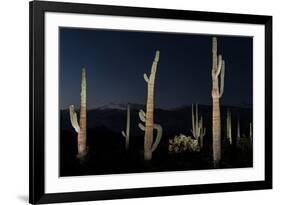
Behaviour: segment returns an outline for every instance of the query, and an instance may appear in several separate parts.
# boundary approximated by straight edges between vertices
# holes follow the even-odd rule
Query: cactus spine
[[[231,119],[231,113],[228,109],[227,112],[227,117],[226,124],[227,134],[227,138],[230,144],[232,144],[232,134]]]
[[[144,140],[144,159],[147,160],[151,160],[152,158],[152,153],[157,147],[161,139],[162,135],[162,129],[161,125],[155,124],[154,123],[154,87],[155,77],[157,69],[157,65],[159,60],[160,55],[160,51],[157,50],[155,56],[154,60],[151,67],[151,72],[148,78],[147,74],[144,74],[144,80],[146,81],[147,85],[147,98],[146,109],[146,113],[142,110],[140,110],[139,115],[141,121],[145,123],[145,127],[143,124],[139,123],[139,128],[144,131],[145,131]],[[153,141],[153,129],[157,129],[157,134],[154,144]]]
[[[221,157],[221,126],[220,107],[220,98],[222,97],[224,88],[224,81],[225,63],[223,59],[222,60],[222,55],[217,56],[217,38],[213,36],[212,41],[212,102],[213,106],[212,117],[212,123],[213,145],[213,158],[214,166],[216,169],[219,165]],[[219,86],[219,76],[220,78],[220,89]]]
[[[125,145],[126,151],[129,147],[129,143],[130,133],[130,104],[128,104],[127,107],[127,115],[126,130],[126,134],[124,130],[123,129],[122,134],[125,138]]]
[[[203,147],[203,137],[204,137],[206,132],[206,128],[203,128],[203,119],[201,115],[200,119],[199,121],[198,114],[198,107],[197,103],[195,106],[195,110],[194,112],[194,107],[192,103],[192,129],[191,131],[195,139],[199,141],[200,145],[200,149],[204,148]]]
[[[70,117],[71,123],[75,130],[78,134],[77,138],[78,142],[78,152],[77,157],[79,160],[83,160],[87,153],[87,148],[86,141],[87,135],[86,131],[87,123],[86,102],[86,70],[85,66],[82,67],[81,78],[81,83],[80,102],[80,120],[79,125],[77,119],[77,114],[76,114],[74,109],[74,105],[69,105]]]

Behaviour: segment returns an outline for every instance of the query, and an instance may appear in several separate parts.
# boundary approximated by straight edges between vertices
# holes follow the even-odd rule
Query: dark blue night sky
[[[156,50],[160,50],[160,58],[155,83],[155,104],[157,108],[169,109],[189,105],[193,103],[206,104],[211,104],[211,71],[212,55],[211,50],[212,36],[206,35],[199,35],[150,32],[140,32],[105,30],[69,28],[60,28],[59,36],[60,40],[60,109],[66,109],[71,103],[80,108],[80,79],[82,65],[86,65],[87,77],[87,105],[89,109],[99,107],[113,103],[120,104],[134,103],[139,104],[146,104],[146,97],[147,85],[143,78],[143,73],[150,73],[152,61]],[[218,53],[222,53],[225,60],[225,87],[223,96],[221,100],[221,105],[241,106],[252,106],[252,74],[253,70],[252,57],[252,37],[218,36]]]

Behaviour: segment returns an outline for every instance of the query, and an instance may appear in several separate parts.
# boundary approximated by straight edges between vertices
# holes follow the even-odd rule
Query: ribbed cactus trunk
[[[81,75],[81,83],[80,102],[80,119],[78,124],[77,115],[75,111],[74,105],[69,105],[70,120],[73,127],[78,134],[77,139],[78,143],[78,151],[77,158],[82,161],[86,155],[87,153],[87,143],[86,145],[87,138],[86,140],[87,134],[86,132],[87,128],[87,120],[86,101],[86,69],[83,65]]]
[[[144,131],[145,131],[144,142],[144,159],[147,160],[151,160],[153,151],[157,148],[160,142],[162,135],[162,129],[161,125],[157,124],[154,123],[154,87],[155,77],[157,69],[157,65],[159,60],[160,55],[160,51],[156,51],[155,57],[151,67],[151,72],[148,78],[147,74],[144,74],[144,78],[147,84],[147,96],[146,113],[142,110],[140,110],[139,115],[141,121],[145,123],[145,127],[144,125],[140,123],[138,124],[140,129]],[[156,129],[157,133],[157,135],[154,144],[153,141],[153,129]]]
[[[147,94],[146,113],[145,131],[144,142],[144,159],[147,160],[151,160],[152,156],[152,151],[151,149],[153,141],[153,135],[154,115],[154,86],[157,64],[159,60],[159,51],[157,51],[153,62],[152,65],[151,73],[148,81],[147,82]]]
[[[86,131],[87,125],[87,120],[86,101],[86,71],[85,67],[82,68],[81,79],[81,89],[80,98],[81,96],[80,103],[80,130],[78,134],[78,153],[77,157],[79,158],[83,158],[86,154],[87,152],[86,139],[87,135]]]
[[[224,87],[224,62],[221,55],[217,56],[217,41],[216,37],[213,37],[212,40],[212,105],[213,103],[212,109],[213,107],[212,114],[212,123],[213,145],[213,158],[214,166],[216,169],[219,165],[221,158],[221,126],[220,105],[220,97],[222,96]],[[219,75],[220,77],[220,90],[219,87]]]
[[[213,124],[213,131],[212,129],[213,137],[213,155],[214,167],[218,167],[221,157],[221,127],[220,122],[221,124],[220,113],[220,108],[219,101],[216,97],[215,100],[213,97],[213,118],[212,116]]]

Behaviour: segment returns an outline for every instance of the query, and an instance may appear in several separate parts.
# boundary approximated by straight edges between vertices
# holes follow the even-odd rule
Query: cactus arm
[[[194,112],[193,103],[192,106],[192,128],[191,133],[192,131],[193,136],[195,136],[195,123]]]
[[[196,137],[198,138],[200,133],[200,123],[198,123],[198,104],[196,104],[195,107],[196,108],[195,111],[195,116],[196,126],[195,127],[197,135]]]
[[[77,133],[79,133],[80,129],[77,118],[77,115],[74,109],[74,105],[70,105],[69,108],[70,118],[71,124]]]
[[[124,137],[126,138],[127,136],[125,132],[124,131],[123,129],[122,132],[121,132]]]
[[[204,137],[206,133],[206,129],[205,127],[200,135],[200,149],[204,148],[203,147],[204,141]]]
[[[240,133],[240,121],[238,118],[237,125],[237,139],[236,140],[237,144],[239,144],[241,136]]]
[[[139,111],[141,115],[145,118],[146,116],[146,114],[142,109]]]
[[[145,126],[143,124],[139,123],[138,124],[139,128],[143,131],[145,131]]]
[[[219,55],[218,59],[218,63],[215,75],[216,77],[217,78],[221,71],[222,67],[222,63],[223,59],[222,61],[222,55]]]
[[[130,134],[130,106],[128,103],[127,108],[127,122],[126,131],[128,137]]]
[[[224,90],[224,82],[225,68],[225,62],[223,59],[222,64],[221,72],[220,79],[220,97],[222,97]]]
[[[157,49],[154,61],[156,63],[158,63],[160,56],[160,51],[158,50]]]
[[[206,128],[204,128],[204,130],[202,134],[202,136],[205,136],[206,132]]]
[[[148,84],[149,80],[149,79],[146,73],[144,73],[144,79]]]
[[[195,107],[195,111],[194,108],[193,103],[192,105],[192,127],[191,132],[194,138],[197,139],[197,140],[205,135],[205,128],[203,128],[203,117],[201,116],[199,120],[198,111],[198,106],[196,103]]]
[[[153,144],[151,149],[153,153],[155,150],[158,146],[161,140],[162,136],[162,129],[161,125],[157,124],[154,124],[153,128],[157,130],[157,134],[154,144]]]
[[[201,115],[198,125],[198,135],[197,133],[198,138],[200,138],[202,134],[203,130],[202,123],[202,117]]]
[[[146,121],[146,117],[145,112],[141,109],[139,112],[139,117],[142,122],[145,122]]]

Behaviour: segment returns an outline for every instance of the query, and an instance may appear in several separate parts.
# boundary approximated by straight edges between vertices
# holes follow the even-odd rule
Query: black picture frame
[[[87,201],[96,200],[115,199],[145,197],[191,194],[221,192],[268,189],[272,188],[272,16],[237,14],[207,12],[176,10],[144,8],[85,4],[37,1],[32,1],[29,6],[30,18],[30,40],[30,105],[30,141],[29,190],[29,202],[32,204],[38,204],[64,202]],[[120,16],[144,17],[170,19],[195,20],[200,21],[255,24],[264,25],[265,29],[265,114],[265,181],[255,181],[228,183],[192,185],[129,189],[98,191],[73,192],[69,193],[45,193],[45,188],[44,139],[44,130],[45,132],[44,119],[45,113],[44,109],[45,103],[44,56],[44,18],[45,12],[79,13],[86,14],[94,14]]]

